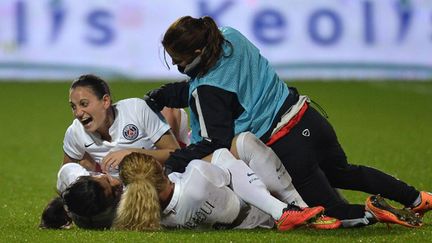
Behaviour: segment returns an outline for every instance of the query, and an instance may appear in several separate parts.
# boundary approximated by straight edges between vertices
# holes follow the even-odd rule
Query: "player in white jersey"
[[[102,171],[115,174],[119,171],[115,168],[123,157],[132,152],[146,153],[163,162],[168,159],[169,153],[180,147],[179,146],[169,127],[142,99],[134,98],[122,100],[112,105],[110,90],[106,82],[97,76],[91,75],[82,75],[71,84],[69,100],[75,119],[66,132],[63,143],[64,157],[64,163],[81,161],[85,165],[90,164],[89,169],[98,170],[97,164],[101,166]]]
[[[246,165],[244,161],[238,160],[226,149],[216,150],[211,159],[211,164],[202,160],[195,160],[189,163],[184,173],[171,173],[168,180],[162,173],[162,169],[158,163],[151,158],[143,155],[133,154],[126,156],[121,166],[120,176],[126,186],[126,190],[123,194],[117,212],[117,218],[113,227],[121,229],[137,230],[154,229],[159,228],[159,219],[164,227],[168,227],[196,229],[209,228],[231,228],[246,229],[260,227],[269,228],[273,227],[275,218],[279,230],[287,230],[303,224],[322,211],[321,207],[303,209],[279,200],[272,196],[258,176],[273,174],[279,182],[266,180],[278,195],[286,201],[296,202],[302,206],[306,205],[292,185],[289,176],[283,168],[277,165],[281,163],[276,156],[271,156],[272,152],[262,144],[256,143],[257,139],[250,133],[242,134],[234,143],[241,156],[253,154],[250,148],[256,148],[254,152],[262,156],[249,156],[248,164],[258,169],[264,161],[257,161],[266,156],[275,167],[273,172],[255,172]],[[328,219],[325,223],[340,224],[333,219]],[[240,146],[245,141],[252,145]],[[271,160],[276,157],[276,161]]]
[[[86,228],[109,228],[113,219],[112,215],[115,211],[116,202],[123,189],[120,180],[107,174],[100,173],[86,170],[84,167],[77,163],[65,163],[60,169],[57,175],[57,193],[62,196],[58,196],[51,200],[45,208],[42,214],[40,228],[69,228],[73,220],[79,227]],[[102,189],[103,193],[91,193],[92,197],[84,199],[91,201],[90,205],[95,202],[102,202],[92,206],[92,211],[99,209],[102,213],[96,217],[87,216],[87,213],[80,213],[86,217],[81,217],[76,211],[76,204],[80,205],[80,202],[71,205],[73,210],[65,211],[65,196],[69,202],[74,199],[79,199],[90,190],[95,191],[94,187]],[[83,181],[85,186],[73,191],[67,195],[64,193],[73,183],[82,184]],[[84,208],[89,206],[89,204],[84,203]],[[77,196],[77,191],[83,194]],[[90,223],[88,219],[92,219]]]

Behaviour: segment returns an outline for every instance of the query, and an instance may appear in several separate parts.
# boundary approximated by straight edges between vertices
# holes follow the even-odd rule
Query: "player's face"
[[[93,179],[99,183],[102,187],[104,190],[105,195],[108,197],[116,197],[120,195],[121,194],[122,184],[120,180],[111,176],[107,174],[101,174],[93,176]]]
[[[94,94],[90,88],[81,86],[70,90],[69,100],[72,110],[74,117],[80,121],[84,127],[86,131],[91,132],[95,132],[99,131],[103,133],[103,129],[108,129],[109,127],[107,114],[108,114],[107,110],[111,107],[110,97],[106,94],[102,99],[98,99],[98,97]]]
[[[175,56],[171,56],[172,58],[172,64],[177,66],[181,68],[185,68],[188,63],[184,57]]]

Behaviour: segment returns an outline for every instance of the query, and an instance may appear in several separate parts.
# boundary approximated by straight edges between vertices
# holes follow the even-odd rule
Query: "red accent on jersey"
[[[293,127],[300,121],[306,111],[308,107],[308,105],[309,104],[305,103],[304,104],[298,113],[287,123],[277,132],[272,136],[271,136],[269,140],[266,144],[268,146],[270,146],[283,137],[288,134]]]

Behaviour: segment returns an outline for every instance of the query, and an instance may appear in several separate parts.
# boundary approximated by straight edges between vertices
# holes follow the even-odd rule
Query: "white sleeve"
[[[68,163],[64,165],[63,165],[60,169],[57,176],[57,190],[61,193],[70,185],[78,179],[78,177],[83,176],[87,176],[91,174],[85,169],[85,168],[80,165],[76,163]]]
[[[169,125],[164,122],[147,104],[144,100],[140,99],[135,99],[137,100],[136,105],[136,113],[138,116],[140,120],[140,124],[143,124],[144,128],[149,139],[154,143],[156,143],[162,136],[164,134],[170,129]]]
[[[74,132],[73,125],[72,125],[67,129],[63,142],[63,151],[70,157],[74,159],[78,159],[79,160],[83,158],[85,151],[83,145],[84,144],[79,144],[76,139],[76,135]]]
[[[234,160],[237,161],[237,160],[234,156],[229,150],[225,148],[220,148],[222,149],[218,149],[213,152],[211,163],[223,169],[225,169],[229,171],[229,167],[226,166],[226,162]]]
[[[185,174],[189,174],[186,172],[188,172],[193,176],[194,173],[198,173],[208,181],[217,187],[229,186],[231,180],[231,176],[229,171],[214,165],[208,162],[201,160],[196,159],[191,161],[186,168]]]

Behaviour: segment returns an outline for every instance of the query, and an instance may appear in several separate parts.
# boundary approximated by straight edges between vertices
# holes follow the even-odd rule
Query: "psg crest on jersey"
[[[127,124],[123,129],[123,136],[128,140],[133,140],[137,138],[139,134],[139,131],[137,127],[133,124]]]

